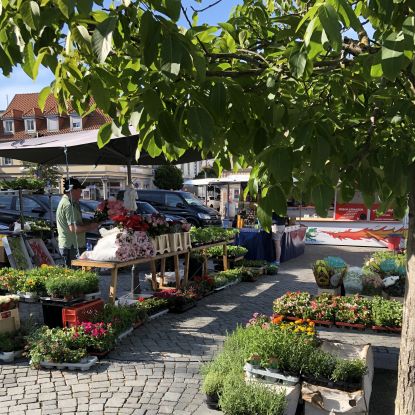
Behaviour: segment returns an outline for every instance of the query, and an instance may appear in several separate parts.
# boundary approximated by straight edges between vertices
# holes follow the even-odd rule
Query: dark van
[[[137,190],[138,200],[147,202],[154,206],[160,213],[165,214],[179,216],[184,218],[190,223],[195,226],[221,226],[222,224],[221,219],[217,211],[204,205],[198,198],[189,192],[179,191],[157,190]],[[118,198],[123,197],[120,191]]]

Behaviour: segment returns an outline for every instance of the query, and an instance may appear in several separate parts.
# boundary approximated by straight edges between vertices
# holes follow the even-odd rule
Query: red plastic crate
[[[84,303],[75,305],[71,307],[63,308],[62,311],[62,321],[64,327],[71,327],[76,325],[85,321],[90,321],[91,317],[103,310],[104,305],[104,301],[101,299],[98,299],[90,301]]]

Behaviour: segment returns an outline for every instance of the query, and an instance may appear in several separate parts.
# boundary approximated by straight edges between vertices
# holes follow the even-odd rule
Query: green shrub
[[[239,371],[232,371],[225,379],[222,393],[220,396],[219,404],[223,412],[228,415],[282,415],[286,405],[286,400],[284,392],[277,393],[269,389],[263,385],[254,383],[246,384],[243,377]]]
[[[202,389],[204,393],[208,395],[212,395],[219,394],[222,388],[223,384],[221,377],[222,374],[219,373],[214,371],[210,371],[204,376]]]
[[[356,383],[360,383],[364,374],[366,373],[367,369],[364,361],[360,359],[347,360],[343,359],[337,359],[335,366],[330,378],[335,382]]]

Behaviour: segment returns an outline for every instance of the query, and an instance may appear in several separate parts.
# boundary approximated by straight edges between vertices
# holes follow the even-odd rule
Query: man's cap
[[[64,192],[69,192],[70,190],[77,189],[85,189],[85,186],[81,184],[79,180],[75,178],[67,178],[69,179],[64,179]]]

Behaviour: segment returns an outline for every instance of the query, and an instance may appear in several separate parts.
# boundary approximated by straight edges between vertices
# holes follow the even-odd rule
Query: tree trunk
[[[402,329],[400,350],[397,394],[395,404],[395,415],[415,415],[415,174],[414,176],[415,168],[413,165],[410,172],[409,199],[409,223],[407,243],[407,274]]]

